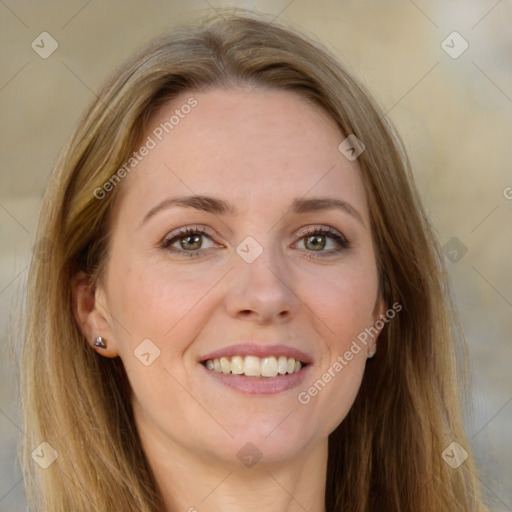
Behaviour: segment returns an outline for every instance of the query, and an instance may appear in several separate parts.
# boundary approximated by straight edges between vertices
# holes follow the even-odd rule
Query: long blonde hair
[[[149,116],[160,106],[182,92],[245,85],[291,91],[315,103],[333,118],[344,135],[355,134],[367,147],[358,159],[368,199],[382,293],[388,305],[399,302],[404,309],[382,330],[376,357],[368,363],[360,392],[346,418],[330,436],[325,504],[327,512],[367,512],[374,511],[455,512],[485,510],[480,501],[475,468],[471,455],[456,470],[446,463],[441,453],[454,441],[470,452],[460,413],[467,369],[464,339],[454,313],[442,256],[414,184],[409,162],[400,140],[370,96],[321,44],[295,31],[255,15],[238,15],[225,11],[198,24],[164,33],[124,63],[115,73],[83,117],[57,163],[45,195],[37,235],[45,250],[32,256],[27,293],[26,322],[21,364],[25,438],[22,457],[28,496],[41,512],[113,510],[155,512],[163,507],[134,425],[129,386],[120,358],[102,358],[90,346],[74,321],[70,280],[80,270],[100,280],[107,249],[109,215],[122,183],[100,200],[94,194],[129,158],[147,127]],[[42,442],[49,442],[59,457],[45,470],[35,464],[30,452]]]

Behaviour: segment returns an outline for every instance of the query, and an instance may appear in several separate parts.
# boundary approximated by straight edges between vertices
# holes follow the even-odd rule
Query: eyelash
[[[312,253],[307,256],[314,259],[327,258],[339,254],[350,247],[350,244],[346,238],[338,232],[332,228],[318,227],[309,227],[302,235],[300,239],[316,235],[324,235],[336,241],[340,246],[340,248],[328,251],[318,251],[327,255],[315,254],[315,251],[305,251]],[[189,257],[197,257],[203,249],[188,251],[172,248],[170,246],[181,238],[192,235],[200,235],[205,236],[211,240],[210,236],[206,234],[205,229],[187,227],[169,235],[161,242],[160,247],[173,253]]]

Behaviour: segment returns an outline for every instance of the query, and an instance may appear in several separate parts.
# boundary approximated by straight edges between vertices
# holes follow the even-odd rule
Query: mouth
[[[218,358],[208,359],[200,363],[209,370],[220,374],[235,375],[242,375],[247,377],[267,379],[279,377],[283,377],[287,375],[299,373],[308,363],[295,358],[282,355],[277,357],[273,356],[260,357],[252,355],[234,355],[230,357],[224,356]]]
[[[267,395],[280,393],[301,386],[312,370],[314,360],[310,355],[294,347],[283,344],[264,344],[252,341],[224,347],[204,355],[198,361],[204,369],[205,373],[211,378],[210,382],[232,389],[243,394],[254,395]]]

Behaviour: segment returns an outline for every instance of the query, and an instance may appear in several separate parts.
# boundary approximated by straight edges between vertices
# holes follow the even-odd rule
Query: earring
[[[376,352],[376,346],[375,346],[369,351],[368,355],[368,359],[373,358],[375,356]]]
[[[104,340],[101,336],[94,338],[93,345],[95,346],[102,349],[106,349],[107,347],[107,346]]]

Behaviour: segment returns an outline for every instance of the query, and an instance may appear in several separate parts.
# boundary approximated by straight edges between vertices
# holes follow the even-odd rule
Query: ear
[[[368,344],[368,351],[369,357],[373,357],[376,352],[377,348],[377,340],[380,335],[381,331],[385,325],[385,322],[381,319],[384,319],[386,315],[385,314],[388,308],[386,303],[381,293],[379,293],[375,305],[372,316],[374,329],[378,329],[378,333],[372,336]]]
[[[72,302],[72,306],[75,319],[82,333],[93,349],[103,356],[113,358],[119,355],[118,348],[114,334],[112,330],[110,321],[111,317],[107,308],[106,298],[102,288],[93,284],[91,277],[83,272],[79,272],[71,278]],[[105,349],[94,346],[93,341],[100,335],[106,342],[107,347]]]

